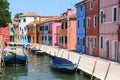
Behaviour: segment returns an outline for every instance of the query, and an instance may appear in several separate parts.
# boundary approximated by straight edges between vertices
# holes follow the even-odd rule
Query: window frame
[[[116,6],[112,7],[112,22],[117,22],[118,21],[117,18],[117,13],[118,15],[117,11],[118,13],[118,8],[119,7]],[[113,19],[115,19],[114,14],[114,10],[116,7],[116,20]]]

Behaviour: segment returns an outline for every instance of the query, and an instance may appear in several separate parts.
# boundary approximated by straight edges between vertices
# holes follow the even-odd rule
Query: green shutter
[[[50,41],[52,41],[52,36],[49,36],[48,39]]]

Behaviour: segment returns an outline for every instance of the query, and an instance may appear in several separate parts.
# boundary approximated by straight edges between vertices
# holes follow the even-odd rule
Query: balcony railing
[[[52,33],[52,30],[48,30],[48,33]]]

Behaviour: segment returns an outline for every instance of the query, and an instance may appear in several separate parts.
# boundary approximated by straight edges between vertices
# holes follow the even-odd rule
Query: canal
[[[45,55],[45,56],[36,55],[32,53],[29,53],[26,51],[28,54],[28,64],[25,66],[20,66],[14,67],[16,66],[11,66],[3,68],[2,67],[2,71],[5,73],[3,74],[4,76],[0,78],[0,80],[89,80],[88,78],[83,76],[84,75],[80,75],[79,73],[74,73],[70,74],[68,73],[64,73],[58,72],[54,70],[50,67],[50,63],[49,63],[51,59],[52,58]]]

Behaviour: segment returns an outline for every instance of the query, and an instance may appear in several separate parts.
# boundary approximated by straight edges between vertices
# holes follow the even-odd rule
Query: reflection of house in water
[[[5,73],[5,77],[2,78],[5,78],[0,80],[19,80],[20,76],[21,78],[29,75],[27,74],[28,72],[28,67],[27,66],[23,66],[21,67],[6,67],[5,70],[6,70]]]
[[[19,16],[19,41],[22,42],[28,42],[28,41],[29,36],[28,38],[26,34],[27,30],[27,27],[26,27],[29,23],[34,21],[34,17],[36,17],[39,22],[39,15],[35,14],[37,13],[31,12],[27,12],[29,13],[26,13],[22,15]]]

